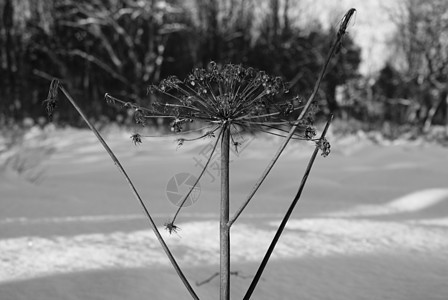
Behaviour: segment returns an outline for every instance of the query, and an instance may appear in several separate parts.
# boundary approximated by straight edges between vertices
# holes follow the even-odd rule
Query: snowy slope
[[[318,158],[303,196],[265,272],[253,299],[448,299],[448,175],[448,149],[429,144],[415,145],[407,144],[380,146],[356,137],[332,141],[333,153],[327,158]],[[8,169],[0,174],[0,299],[187,299],[188,295],[163,254],[139,207],[105,152],[89,131],[67,129],[55,131],[42,142],[55,146],[55,152],[45,163],[45,176],[41,184],[33,185]],[[218,229],[219,179],[214,169],[201,180],[201,193],[196,203],[181,212],[178,225],[182,229],[171,237],[162,228],[176,209],[168,200],[165,191],[170,177],[181,172],[199,173],[200,168],[195,165],[213,140],[205,140],[185,145],[178,150],[172,138],[151,139],[136,147],[130,142],[129,133],[118,131],[107,135],[108,141],[137,185],[179,262],[193,283],[204,280],[218,271],[219,253]],[[308,145],[294,143],[289,146],[257,195],[232,229],[232,265],[239,275],[232,277],[232,296],[237,299],[242,297],[257,266],[294,194],[312,148]],[[276,150],[279,139],[260,137],[247,137],[246,148],[233,155],[231,164],[232,210],[236,209]],[[201,299],[217,298],[218,279],[197,287]]]

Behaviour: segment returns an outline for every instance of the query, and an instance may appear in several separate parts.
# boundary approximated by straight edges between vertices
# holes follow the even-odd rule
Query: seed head
[[[251,131],[262,131],[270,133],[274,130],[283,131],[282,126],[291,126],[291,121],[303,107],[299,97],[290,97],[284,81],[279,77],[269,75],[265,72],[233,64],[219,65],[212,61],[206,68],[195,68],[183,81],[173,75],[164,79],[157,85],[151,85],[148,90],[155,98],[149,107],[143,107],[128,102],[113,100],[120,103],[126,108],[134,110],[134,118],[136,123],[144,125],[148,118],[171,118],[171,131],[176,134],[184,133],[185,124],[197,120],[215,127],[212,132],[224,124],[228,124],[235,128],[247,129]],[[306,117],[298,125],[303,129],[296,134],[296,138],[311,139],[314,135],[312,124],[313,120],[313,113],[307,113]],[[110,95],[105,99],[110,101]]]
[[[322,152],[321,154],[324,158],[325,157],[329,155],[331,151],[330,148],[331,148],[330,144],[327,140],[326,138],[320,138],[316,143],[318,147]]]
[[[137,133],[136,133],[132,135],[131,138],[134,144],[137,145],[142,143],[141,135]]]
[[[57,101],[59,86],[59,80],[55,79],[54,78],[51,82],[48,94],[47,99],[43,101],[43,105],[44,103],[46,107],[47,114],[51,122],[53,115],[54,111],[57,106]]]
[[[173,224],[175,223],[171,222],[168,222],[164,224],[165,228],[169,233],[169,234],[176,233],[181,229],[177,226]]]

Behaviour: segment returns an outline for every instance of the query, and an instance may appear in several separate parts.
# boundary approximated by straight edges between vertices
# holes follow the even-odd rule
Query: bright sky
[[[394,24],[390,21],[388,10],[396,9],[399,4],[397,0],[392,1],[370,0],[341,0],[337,1],[323,0],[293,0],[291,4],[297,1],[300,7],[297,17],[300,23],[305,23],[310,21],[310,19],[318,19],[325,27],[332,26],[337,27],[339,22],[347,10],[354,7],[357,11],[352,23],[347,30],[357,44],[361,46],[362,50],[362,63],[360,67],[361,74],[372,74],[381,69],[392,50],[386,46],[392,38],[395,31]]]

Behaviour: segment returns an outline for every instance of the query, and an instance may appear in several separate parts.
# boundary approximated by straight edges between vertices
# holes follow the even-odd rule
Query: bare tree
[[[401,72],[405,83],[411,89],[410,93],[421,109],[419,119],[422,123],[424,132],[428,131],[437,113],[444,114],[448,120],[447,96],[448,92],[448,2],[444,0],[405,0],[399,10],[395,13],[390,14],[397,27],[397,33],[394,38],[396,50],[395,65]]]
[[[222,1],[214,0],[193,0],[185,2],[185,6],[190,10],[193,23],[193,27],[196,35],[191,46],[191,51],[194,56],[193,60],[200,63],[205,66],[212,60],[219,62],[243,62],[249,50],[254,27],[253,20],[253,13],[255,2],[252,0],[226,0]]]
[[[30,95],[26,82],[31,80],[30,76],[33,66],[30,62],[34,56],[30,55],[31,49],[34,45],[34,39],[39,27],[44,31],[48,32],[48,28],[53,21],[53,19],[47,8],[52,5],[52,1],[34,1],[26,0],[22,1],[12,0],[0,0],[0,92],[1,96],[0,107],[0,123],[6,115],[6,119],[18,119],[26,115],[31,115],[35,112],[32,111],[33,105],[39,102],[38,107],[40,108],[40,99],[34,94]],[[29,26],[30,22],[36,26]]]

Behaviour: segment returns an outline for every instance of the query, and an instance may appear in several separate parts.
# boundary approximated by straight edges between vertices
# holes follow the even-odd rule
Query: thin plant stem
[[[198,282],[196,282],[196,286],[200,286],[210,282],[216,277],[218,277],[220,273],[218,272],[216,272],[208,278],[202,281]],[[248,278],[251,276],[247,276],[241,275],[239,271],[232,271],[231,270],[230,275],[237,276],[241,278]]]
[[[325,74],[330,61],[333,56],[341,46],[342,39],[346,31],[346,29],[351,18],[356,10],[352,8],[345,15],[342,21],[335,40],[328,54],[326,61],[321,70],[312,93],[308,99],[306,104],[285,138],[274,156],[254,186],[249,195],[230,220],[228,224],[231,227],[241,214],[242,212],[247,206],[271,170],[286,147],[288,143],[294,134],[301,120],[304,118],[315,98],[319,89],[322,80]]]
[[[206,163],[201,172],[192,186],[187,193],[183,198],[180,203],[178,208],[170,224],[174,224],[175,221],[179,213],[187,199],[189,197],[191,193],[197,185],[200,180],[205,172],[212,158],[212,157],[215,152],[216,148],[221,136],[223,133],[223,129],[222,129],[219,134],[218,136],[211,152]]]
[[[121,164],[118,159],[102,137],[98,131],[93,125],[87,118],[75,101],[65,89],[63,86],[59,85],[59,88],[83,119],[105,149],[122,175],[123,175],[134,195],[141,205],[150,223],[150,225],[161,245],[178,275],[189,292],[193,299],[199,300],[199,298],[196,294],[185,276],[181,270],[175,259],[164,240],[160,233],[145,204],[136,189],[134,185]]]
[[[216,128],[210,131],[208,131],[214,133],[218,127],[214,125],[208,125],[195,129],[188,130],[186,131],[182,131],[178,133],[169,134],[163,135],[141,135],[141,137],[148,138],[173,139],[173,136],[177,136],[191,133],[202,132],[206,129],[210,128],[215,126]],[[191,139],[183,139],[186,141],[192,141],[196,140],[201,139],[209,135],[208,132],[207,134]]]
[[[230,300],[230,227],[228,226],[230,202],[229,201],[229,161],[230,139],[230,123],[225,123],[222,130],[221,149],[221,196],[220,219],[220,300]]]
[[[280,225],[265,255],[258,269],[256,274],[249,287],[243,300],[249,300],[252,294],[255,289],[257,284],[260,279],[263,272],[277,243],[297,203],[300,198],[310,172],[320,147],[316,145],[315,149],[309,161],[306,169],[300,184],[298,191],[291,204]],[[334,117],[331,115],[321,135],[320,140],[324,139],[332,119]]]
[[[214,137],[214,132],[220,128],[220,126],[214,126],[216,127],[212,130],[211,130],[200,136],[198,136],[194,138],[186,139],[188,138],[183,138],[181,139],[188,142],[193,141],[194,141],[202,139],[206,137]],[[201,130],[208,127],[208,128],[213,126],[214,125],[210,125],[198,129],[192,130],[184,131],[184,133],[188,133]]]

